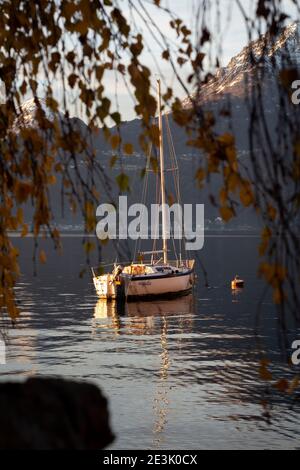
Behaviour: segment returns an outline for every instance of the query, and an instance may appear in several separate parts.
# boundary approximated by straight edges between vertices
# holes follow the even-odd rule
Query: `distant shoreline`
[[[220,230],[209,230],[205,231],[205,238],[260,238],[261,234],[259,230],[229,230],[224,229]],[[97,239],[96,234],[85,234],[84,232],[68,231],[60,231],[60,238],[93,238]],[[24,237],[21,236],[21,232],[9,232],[9,238],[34,238],[34,234],[29,233]],[[46,234],[39,234],[37,238],[45,238],[50,239],[51,237]]]

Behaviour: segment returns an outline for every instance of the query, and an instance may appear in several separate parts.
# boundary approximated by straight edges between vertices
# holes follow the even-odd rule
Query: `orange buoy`
[[[231,281],[231,286],[232,290],[239,289],[244,287],[244,280],[240,279],[238,275],[236,275],[234,279],[234,280]]]

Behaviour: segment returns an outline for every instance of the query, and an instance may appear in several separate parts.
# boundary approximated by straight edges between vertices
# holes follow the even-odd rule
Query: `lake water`
[[[291,377],[278,344],[276,312],[268,295],[262,300],[259,316],[257,306],[265,288],[257,278],[257,236],[214,235],[206,237],[205,246],[199,255],[208,273],[209,287],[205,287],[202,270],[198,267],[198,280],[194,294],[174,300],[127,304],[121,311],[97,300],[89,274],[81,280],[78,275],[85,263],[80,237],[63,238],[64,252],[61,256],[51,251],[49,241],[41,242],[48,254],[48,264],[39,268],[38,278],[33,276],[32,252],[32,240],[13,239],[20,250],[23,275],[17,287],[18,298],[22,313],[15,329],[8,328],[7,365],[0,365],[1,380],[21,380],[34,375],[56,375],[81,380],[88,380],[98,384],[109,401],[112,428],[117,437],[111,448],[126,449],[295,448],[299,448],[300,422],[299,418],[300,402],[274,389],[260,379],[258,374],[259,346],[271,360],[274,377]],[[247,281],[244,290],[238,295],[231,294],[230,281],[237,273]],[[260,328],[255,330],[255,319],[260,318]],[[290,339],[296,339],[297,331],[290,331]]]

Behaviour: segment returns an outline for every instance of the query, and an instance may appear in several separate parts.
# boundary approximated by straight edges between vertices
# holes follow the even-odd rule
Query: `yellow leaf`
[[[197,181],[202,182],[205,178],[205,172],[203,168],[199,168],[196,173],[196,176],[195,177]]]
[[[219,208],[222,219],[226,222],[230,220],[235,215],[233,209],[229,207],[226,206]]]
[[[159,167],[157,158],[153,157],[152,158],[151,156],[150,161],[151,168],[155,174],[157,174],[159,170]]]
[[[23,212],[22,208],[18,208],[16,217],[18,225],[22,225],[23,223]]]
[[[112,136],[110,140],[112,148],[115,149],[120,145],[120,142],[121,140],[119,135],[116,134]]]
[[[240,192],[240,199],[243,205],[246,207],[250,206],[254,202],[254,198],[252,190],[249,183],[247,182],[245,183],[244,183],[242,188]]]
[[[273,299],[274,303],[278,305],[282,304],[285,296],[284,295],[283,290],[279,287],[278,287],[274,289],[273,294]]]
[[[54,175],[49,175],[47,179],[47,183],[50,185],[55,185],[56,183],[56,176]]]
[[[22,239],[24,236],[25,238],[28,233],[28,226],[27,224],[23,224],[21,234]]]
[[[133,145],[129,143],[125,143],[123,147],[124,153],[128,155],[131,155],[133,152]]]
[[[110,160],[110,168],[113,168],[115,165],[117,161],[118,157],[115,155],[113,155]]]
[[[46,254],[44,250],[41,250],[39,255],[39,259],[42,264],[45,264],[47,260],[47,258]]]
[[[54,169],[57,173],[60,172],[60,174],[63,170],[63,167],[61,163],[59,162],[55,165]]]
[[[269,218],[273,221],[276,219],[277,212],[276,208],[272,207],[274,206],[268,205],[268,210],[267,208]]]
[[[228,187],[229,191],[234,192],[240,183],[240,176],[235,171],[234,173],[230,172],[228,175]],[[227,166],[226,168],[228,168]]]
[[[233,146],[228,146],[226,149],[226,155],[227,159],[232,165],[235,170],[236,170],[236,165],[234,165],[236,162],[236,148],[232,145]]]
[[[218,141],[222,144],[226,146],[233,146],[235,143],[235,139],[233,135],[229,133],[224,133],[224,134],[218,137]]]
[[[223,187],[220,191],[220,201],[222,205],[225,205],[227,203],[228,197],[228,193],[226,189],[224,188]]]
[[[128,176],[124,173],[122,173],[116,177],[116,180],[119,187],[121,191],[125,191],[129,190],[129,180]]]
[[[19,316],[20,312],[16,305],[14,300],[12,299],[8,299],[7,302],[7,310],[10,317],[10,318],[14,320]]]
[[[85,227],[88,233],[94,232],[93,231],[96,225],[96,211],[94,205],[91,201],[87,201],[85,204]]]

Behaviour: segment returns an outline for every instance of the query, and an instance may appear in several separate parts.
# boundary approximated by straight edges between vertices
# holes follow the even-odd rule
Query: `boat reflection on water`
[[[94,327],[106,328],[114,331],[117,335],[120,334],[121,325],[120,316],[118,310],[118,303],[115,301],[108,302],[104,299],[99,299],[95,306],[94,311],[94,316],[95,320]]]
[[[155,374],[156,378],[155,383],[155,391],[153,397],[153,448],[159,448],[163,445],[165,429],[168,421],[168,415],[171,404],[170,397],[171,379],[169,375],[169,369],[172,364],[172,357],[174,352],[169,343],[169,328],[172,318],[176,317],[177,329],[178,333],[186,334],[193,330],[193,322],[196,309],[194,295],[187,295],[176,299],[164,300],[154,300],[145,302],[131,302],[120,304],[116,302],[109,302],[99,299],[95,307],[94,316],[95,326],[98,328],[107,328],[114,331],[116,336],[125,335],[143,336],[146,335],[157,335],[157,352],[159,359],[159,368]],[[181,349],[181,335],[179,335],[176,341],[176,350]]]
[[[195,299],[193,295],[186,295],[175,299],[157,300],[138,302],[133,302],[121,303],[114,301],[108,302],[100,298],[94,308],[94,317],[95,321],[94,326],[101,328],[113,329],[118,334],[156,334],[160,332],[162,319],[164,317],[175,316],[179,317],[179,326],[186,332],[191,328],[191,314],[195,313]]]
[[[242,288],[234,288],[236,289],[232,289],[232,302],[234,303],[238,303],[239,301],[239,296],[243,293],[244,289]]]

